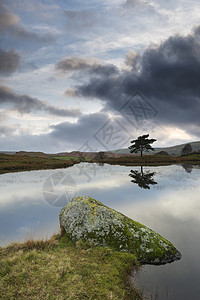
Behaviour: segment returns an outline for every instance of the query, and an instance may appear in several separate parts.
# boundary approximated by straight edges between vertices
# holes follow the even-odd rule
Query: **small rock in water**
[[[137,258],[140,263],[157,264],[163,264],[175,261],[181,259],[181,254],[172,244],[157,233],[147,227],[104,205],[100,202],[88,196],[74,197],[61,211],[59,216],[60,220],[60,225],[70,236],[73,241],[82,240],[90,242],[97,246],[108,246],[120,251],[123,251],[133,253]]]

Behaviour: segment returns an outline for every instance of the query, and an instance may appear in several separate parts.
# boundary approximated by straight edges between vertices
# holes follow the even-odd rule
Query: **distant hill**
[[[30,152],[24,151],[20,151],[15,153],[17,156],[24,156],[39,157],[49,157],[52,155],[41,152]]]
[[[16,154],[16,152],[12,151],[0,151],[0,153],[14,155],[12,154]]]
[[[156,154],[161,151],[165,151],[166,152],[170,155],[181,155],[181,152],[183,148],[187,143],[183,144],[170,147],[156,148],[155,147],[155,151],[145,152],[143,153],[146,154]],[[111,151],[109,152],[120,154],[129,154],[130,152],[131,151],[127,148],[125,149],[119,149]],[[198,142],[193,142],[189,143],[192,147],[193,151],[200,151],[200,141],[196,141]],[[134,153],[133,155],[135,155]]]
[[[96,158],[96,157],[99,152],[102,156],[103,155],[107,157],[105,158],[112,157],[112,153],[115,154],[116,158],[121,156],[122,154],[141,155],[139,154],[140,153],[136,154],[135,153],[131,154],[129,148],[124,148],[126,149],[118,149],[110,151],[90,152],[83,152],[77,151],[67,152],[63,152],[55,154],[48,154],[41,152],[31,152],[21,151],[17,152],[11,151],[0,151],[0,153],[9,154],[14,154],[17,156],[28,156],[45,158],[49,157],[62,156],[71,156],[75,157],[92,158]],[[193,152],[200,152],[200,141],[196,141],[198,142],[192,142],[174,146],[170,147],[155,148],[155,151],[145,152],[143,153],[146,154],[150,155],[157,154],[164,155],[164,151],[168,153],[166,154],[178,156],[181,155],[181,152],[183,148],[186,144],[190,144],[192,147]]]

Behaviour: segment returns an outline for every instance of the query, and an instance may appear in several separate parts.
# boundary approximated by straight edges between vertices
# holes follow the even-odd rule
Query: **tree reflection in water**
[[[189,164],[182,164],[183,169],[184,168],[187,173],[191,173],[193,168],[193,165]]]
[[[144,172],[143,170],[143,166],[141,166],[141,171],[133,170],[131,170],[129,175],[132,179],[131,182],[136,183],[140,188],[149,189],[150,189],[150,186],[148,185],[154,185],[158,183],[153,179],[153,177],[156,173],[157,172],[152,172],[148,171]]]

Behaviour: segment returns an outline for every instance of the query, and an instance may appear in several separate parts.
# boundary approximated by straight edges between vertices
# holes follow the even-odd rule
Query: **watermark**
[[[142,125],[142,122],[156,116],[158,112],[157,111],[154,107],[145,97],[140,91],[135,91],[132,95],[128,97],[126,101],[121,107],[119,111],[125,118],[131,124],[136,128]]]
[[[43,196],[46,202],[51,205],[55,207],[64,207],[68,201],[69,202],[73,197],[75,197],[77,193],[77,188],[75,180],[66,172],[62,171],[57,171],[48,176],[45,180],[43,186],[42,190]]]
[[[94,164],[85,163],[87,164],[83,163],[85,164],[81,164],[77,165],[77,167],[79,170],[79,174],[80,176],[83,175],[87,178],[87,182],[90,182],[92,178],[92,177],[96,176],[96,173],[98,169],[98,165],[93,163]]]
[[[120,149],[124,147],[129,142],[132,137],[132,132],[133,128],[137,129],[141,127],[144,121],[148,120],[156,116],[158,112],[154,107],[145,97],[140,91],[136,91],[131,95],[124,98],[124,103],[117,111],[120,117],[116,118],[113,118],[107,121],[93,134],[92,138],[99,143],[100,146],[106,151],[111,151],[117,148]],[[79,151],[83,151],[85,145],[87,144],[86,151],[95,151],[91,146],[88,140],[80,149]]]
[[[81,147],[81,149],[80,147],[78,151],[83,152],[95,152],[95,149],[91,146],[89,141],[86,141]]]
[[[99,129],[93,136],[99,143],[105,149],[108,151],[117,147],[120,148],[124,147],[130,139],[131,137],[130,133],[126,130],[125,126],[124,126],[117,120],[112,121],[114,122],[108,121],[102,125]]]
[[[97,166],[94,164],[78,164],[77,167],[79,170],[79,175],[85,175],[85,178],[86,176],[88,182],[90,182],[92,177],[95,176],[96,176],[96,172]],[[89,141],[86,141],[81,147],[78,151],[80,151],[80,157],[84,158],[83,152],[88,152],[88,158],[89,160],[95,151],[96,153],[96,149],[93,149]]]
[[[156,116],[158,112],[150,102],[146,98],[140,91],[135,91],[130,95],[126,97],[126,93],[123,93],[123,105],[117,110],[118,114],[118,118],[113,118],[105,122],[93,135],[90,140],[85,142],[79,150],[81,152],[88,152],[87,158],[94,158],[94,152],[97,150],[92,147],[92,144],[97,142],[103,149],[103,151],[110,152],[115,149],[115,153],[120,153],[120,149],[127,145],[127,144],[133,137],[133,128],[137,129],[141,127],[144,121],[148,120]],[[85,174],[89,181],[92,179],[91,168],[93,172],[93,176],[95,176],[96,172],[94,168],[85,164],[80,166],[80,174]],[[101,151],[96,157],[100,160],[106,155]],[[118,86],[121,86],[121,90],[126,90],[126,86],[122,83],[118,81]]]

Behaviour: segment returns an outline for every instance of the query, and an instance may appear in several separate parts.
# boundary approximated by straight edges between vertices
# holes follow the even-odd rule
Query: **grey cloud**
[[[63,150],[62,146],[59,145],[59,142],[55,143],[55,139],[51,138],[50,136],[46,134],[38,135],[25,134],[17,135],[13,135],[9,134],[1,137],[0,142],[0,149],[3,151],[22,151],[20,150],[29,151],[45,151],[43,152],[49,153],[49,151],[56,153],[60,150],[62,151]]]
[[[71,89],[66,90],[64,94],[66,95],[64,96],[71,97],[76,97],[76,91],[74,89],[70,88]]]
[[[11,135],[16,131],[16,127],[11,127],[4,125],[0,125],[0,136],[4,136]]]
[[[71,10],[65,11],[66,32],[67,32],[69,36],[73,36],[79,39],[80,49],[77,49],[79,53],[87,53],[88,49],[90,53],[98,51],[102,52],[107,48],[112,56],[112,50],[119,48],[123,51],[125,47],[129,47],[130,43],[128,38],[123,39],[123,35],[125,37],[136,35],[133,39],[139,40],[138,34],[141,34],[141,31],[146,32],[145,36],[149,39],[150,33],[155,31],[155,23],[157,27],[157,22],[163,24],[164,20],[166,17],[159,9],[150,2],[140,0],[134,1],[134,3],[138,5],[133,6],[133,0],[131,3],[125,1],[117,2],[113,4],[106,5],[103,3],[96,8],[92,5],[90,10],[76,10],[78,11]],[[141,40],[139,43],[143,43],[144,38],[141,35]],[[84,42],[90,40],[90,41],[85,47]],[[82,49],[82,45],[87,49]]]
[[[112,118],[111,119],[109,113],[102,111],[87,115],[83,115],[76,123],[72,124],[68,122],[61,123],[50,127],[54,130],[50,133],[51,137],[52,137],[61,142],[67,141],[71,144],[71,148],[82,151],[86,151],[107,150],[111,150],[126,147],[129,145],[132,136],[137,136],[138,132],[143,129],[145,130],[145,128],[140,129],[134,128],[121,116],[112,114]]]
[[[15,94],[12,90],[5,86],[1,86],[0,89],[0,105],[8,106],[8,107],[16,110],[22,114],[24,113],[28,113],[36,111],[44,111],[50,114],[62,117],[77,117],[81,115],[81,113],[79,109],[63,109],[49,105],[47,102],[41,101],[36,98],[33,98],[27,95],[19,95]]]
[[[200,115],[200,49],[199,26],[190,35],[186,36],[175,35],[170,37],[158,46],[153,48],[149,48],[144,51],[143,55],[132,56],[128,61],[130,70],[121,72],[118,77],[110,77],[103,76],[97,79],[92,76],[88,83],[76,87],[75,94],[80,95],[85,97],[98,98],[105,102],[106,108],[117,110],[133,95],[135,91],[141,91],[148,100],[151,105],[157,109],[158,113],[156,118],[159,122],[175,124],[189,124],[193,123],[200,124],[199,113]]]
[[[18,25],[12,26],[10,33],[13,37],[18,39],[19,38],[25,40],[27,39],[35,41],[40,43],[46,43],[55,41],[55,36],[54,36],[51,34],[42,34],[36,33],[32,31],[30,31],[25,28],[20,24],[16,24]]]
[[[73,31],[79,29],[79,30],[83,30],[88,28],[93,27],[98,24],[98,16],[95,11],[89,10],[84,10],[80,11],[76,10],[65,10],[66,24],[67,29]]]
[[[3,29],[16,24],[19,22],[19,17],[17,15],[10,13],[6,7],[3,3],[3,1],[0,1],[0,30],[4,30]]]
[[[126,10],[128,11],[131,10],[131,11],[136,9],[145,10],[150,13],[150,12],[154,14],[160,14],[159,10],[156,8],[152,2],[143,0],[127,0],[123,3],[122,7]]]
[[[116,75],[118,74],[118,70],[117,67],[111,64],[109,65],[100,65],[96,67],[91,68],[90,71],[91,74],[101,76],[107,76],[105,77]]]
[[[51,132],[46,134],[38,135],[25,134],[25,131],[21,128],[18,135],[14,135],[14,132],[7,132],[7,135],[2,127],[3,135],[0,140],[0,149],[17,151],[21,150],[32,151],[42,151],[49,152],[49,150],[54,153],[74,150],[87,151],[94,151],[120,148],[122,142],[127,141],[127,144],[123,146],[128,146],[132,137],[139,135],[132,127],[130,131],[126,126],[121,119],[123,125],[123,129],[119,132],[116,128],[115,120],[109,118],[108,114],[104,112],[100,112],[81,116],[77,122],[75,123],[64,122],[59,124],[50,126]],[[99,131],[107,125],[105,134],[99,134]],[[127,136],[128,129],[131,134],[131,138],[128,133],[128,139]],[[115,134],[115,138],[113,140],[113,133]],[[94,138],[98,134],[98,139]],[[105,148],[103,145],[105,142]]]
[[[95,68],[99,66],[100,65],[100,61],[97,59],[93,58],[89,58],[71,57],[61,59],[56,65],[56,68],[59,70],[65,71],[67,72],[81,70],[89,69],[90,68],[95,67]]]
[[[5,126],[0,127],[0,135],[2,132],[3,135],[0,140],[0,149],[7,150],[12,150],[17,151],[21,150],[32,151],[44,151],[49,152],[49,148],[53,153],[64,151],[71,151],[80,149],[88,140],[88,145],[94,150],[103,148],[96,140],[96,145],[94,142],[93,136],[97,130],[109,120],[108,115],[104,113],[99,112],[99,113],[92,114],[80,117],[77,123],[72,123],[66,122],[51,126],[50,128],[52,131],[51,133],[39,135],[23,134],[22,130],[19,136],[13,135],[14,131],[6,131],[9,128]]]
[[[26,0],[21,0],[16,2],[12,0],[6,0],[7,4],[8,2],[9,7],[11,7],[15,10],[17,9],[24,12],[34,12],[38,13],[40,11],[56,11],[60,9],[60,7],[56,4],[50,3],[50,1],[45,1],[48,3],[43,3],[39,0],[28,1]]]
[[[55,37],[51,34],[39,34],[35,32],[27,30],[20,22],[20,18],[15,14],[11,13],[2,0],[1,2],[0,0],[0,31],[6,35],[7,37],[11,36],[13,40],[14,39],[32,40],[36,42],[43,42],[43,43],[55,41]]]
[[[124,7],[127,8],[131,8],[139,5],[140,6],[144,6],[148,5],[148,2],[147,1],[139,0],[126,0],[123,4]]]
[[[122,9],[123,13],[127,14],[129,17],[134,13],[136,19],[139,15],[139,18],[144,18],[145,22],[143,23],[150,24],[149,21],[149,20],[153,20],[154,18],[158,18],[159,23],[162,24],[163,20],[164,20],[168,17],[167,16],[166,12],[162,11],[162,9],[159,9],[159,5],[156,5],[155,0],[154,2],[147,0],[126,0],[122,5]],[[138,18],[139,24],[140,22]],[[147,29],[148,31],[148,26]]]
[[[139,70],[140,64],[140,56],[137,52],[133,51],[129,51],[126,55],[125,61],[125,65],[134,69],[137,71]]]
[[[195,28],[194,26],[193,32],[194,30],[194,35],[199,36],[200,38],[200,26],[196,26]]]
[[[69,58],[64,58],[59,61],[56,65],[56,69],[65,72],[83,71],[85,72],[87,71],[90,75],[101,76],[111,76],[115,75],[119,72],[118,71],[117,67],[111,64],[104,64],[99,60],[95,58],[89,58],[71,57],[67,57]]]
[[[17,53],[13,50],[8,51],[4,51],[4,50],[0,48],[0,74],[5,75],[9,75],[15,71],[17,71],[16,70],[18,66],[20,61],[20,57],[18,53]]]
[[[80,148],[82,144],[83,144],[88,140],[92,141],[92,138],[95,133],[103,124],[109,120],[108,115],[104,113],[101,112],[88,115],[84,115],[80,118],[79,119],[77,123],[72,123],[74,124],[67,122],[61,123],[57,125],[52,126],[53,132],[50,134],[55,138],[60,140],[64,140],[73,141],[73,144],[78,146],[78,144]]]

